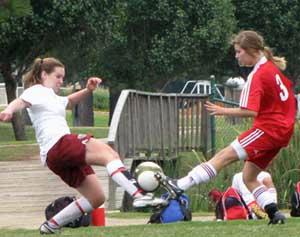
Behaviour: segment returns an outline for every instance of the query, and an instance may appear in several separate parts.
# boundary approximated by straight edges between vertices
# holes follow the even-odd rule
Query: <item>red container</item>
[[[97,208],[92,211],[92,225],[95,226],[105,226],[105,208],[101,206],[102,207]]]

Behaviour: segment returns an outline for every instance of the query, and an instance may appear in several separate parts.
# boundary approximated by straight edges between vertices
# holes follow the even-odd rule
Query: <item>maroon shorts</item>
[[[85,158],[86,149],[85,145],[91,137],[90,135],[67,134],[60,138],[56,144],[49,150],[47,154],[47,158],[46,162],[49,169],[59,176],[65,183],[74,188],[78,187],[82,183],[86,176],[90,175],[95,173],[91,166],[86,163]]]

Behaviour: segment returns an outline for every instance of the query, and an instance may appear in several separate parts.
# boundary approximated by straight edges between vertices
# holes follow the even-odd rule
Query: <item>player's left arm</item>
[[[255,111],[250,110],[242,108],[227,108],[207,101],[205,105],[204,105],[209,113],[212,115],[220,115],[229,116],[248,117],[256,117],[258,113]]]

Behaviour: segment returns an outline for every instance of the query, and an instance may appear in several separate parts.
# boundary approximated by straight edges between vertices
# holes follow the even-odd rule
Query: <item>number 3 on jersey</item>
[[[289,95],[288,91],[286,87],[283,83],[279,75],[277,73],[276,76],[275,75],[277,85],[279,85],[281,91],[280,93],[280,97],[281,101],[286,101],[288,99]]]

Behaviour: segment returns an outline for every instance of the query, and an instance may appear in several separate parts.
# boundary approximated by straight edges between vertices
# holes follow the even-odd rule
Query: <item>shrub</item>
[[[95,110],[101,110],[108,111],[109,109],[109,93],[108,89],[100,88],[99,88],[95,90],[93,94],[93,106]],[[72,93],[72,87],[68,87],[70,88],[62,88],[60,92],[60,95],[63,96],[67,96]]]
[[[103,110],[108,111],[109,109],[109,93],[108,89],[99,88],[94,92],[93,97],[93,105],[95,110]]]

